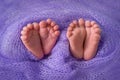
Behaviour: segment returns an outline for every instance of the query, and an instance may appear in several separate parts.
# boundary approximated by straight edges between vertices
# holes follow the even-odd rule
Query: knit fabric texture
[[[115,80],[120,80],[120,0],[0,0],[0,80]],[[72,20],[76,20],[80,18],[84,18],[86,20],[93,20],[97,22],[102,30],[101,37],[101,39],[98,47],[97,54],[94,58],[88,61],[80,60],[75,59],[71,54],[68,41],[66,37],[66,31],[68,26]],[[21,34],[20,33],[22,29],[26,24],[34,22],[39,22],[42,20],[47,20],[45,19],[50,18],[55,21],[60,27],[61,34],[50,54],[50,55],[40,60],[38,59],[29,52],[23,44],[20,38]]]

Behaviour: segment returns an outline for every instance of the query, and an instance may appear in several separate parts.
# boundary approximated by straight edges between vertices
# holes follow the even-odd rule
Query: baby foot
[[[101,29],[100,30],[99,26],[95,21],[91,21],[90,23],[90,21],[86,21],[85,24],[86,28],[85,26],[86,32],[87,33],[86,36],[84,48],[84,58],[85,60],[89,60],[93,58],[96,54],[96,53],[100,39],[101,35],[100,37]]]
[[[60,35],[59,26],[57,25],[56,24],[53,20],[52,22],[51,19],[47,19],[46,21],[42,21],[39,23],[40,27],[40,31],[39,31],[41,39],[44,52],[46,55],[49,54],[55,44],[57,40],[59,35]]]
[[[38,29],[39,31],[39,27],[38,23],[33,22],[35,23],[31,24],[27,24],[27,26],[25,26],[21,32],[21,39],[23,43],[28,50],[33,53],[33,55],[37,56],[36,57],[41,59],[44,55],[43,56],[42,46],[41,48],[41,43],[39,33]]]
[[[75,58],[79,58],[77,59],[83,58],[83,52],[84,54],[83,46],[86,33],[85,28],[85,21],[83,19],[79,19],[79,21],[76,21],[76,20],[71,23],[68,28],[67,33],[67,37],[69,41],[70,45],[70,50],[72,53],[72,54]]]

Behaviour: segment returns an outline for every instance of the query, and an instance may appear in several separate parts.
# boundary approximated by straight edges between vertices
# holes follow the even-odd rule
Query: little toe
[[[94,32],[99,33],[100,35],[101,31],[101,30],[98,24],[95,24],[93,27]]]
[[[99,25],[98,24],[94,24],[93,27],[94,28],[99,28]]]
[[[91,24],[89,20],[88,19],[85,23],[85,25],[87,28],[91,27]]]
[[[21,32],[21,35],[27,35],[30,30],[26,25]]]
[[[84,19],[81,18],[77,21],[79,22],[79,26],[82,28],[84,28],[85,24],[85,23]]]
[[[33,23],[34,29],[38,31],[39,29],[39,24],[36,22]]]
[[[95,27],[94,32],[100,34],[101,33],[101,29],[100,28],[96,28]]]
[[[54,32],[55,36],[59,36],[60,35],[60,31],[56,31]]]
[[[72,31],[67,31],[67,36],[66,34],[67,38],[68,38],[72,36]]]
[[[22,29],[21,34],[22,35],[26,35],[27,33],[27,31],[23,31]]]
[[[76,22],[72,23],[74,22],[70,23],[68,28],[67,31],[67,35],[66,33],[67,38],[71,37],[72,36],[72,32],[74,29],[75,28],[75,24],[74,23]]]
[[[24,28],[23,26],[23,31],[28,31],[29,30],[26,25]]]
[[[98,43],[99,39],[100,41],[101,36],[97,34],[95,34],[93,38],[94,42],[97,43]]]
[[[68,31],[73,31],[73,27],[69,26],[68,29]]]
[[[20,37],[22,41],[26,41],[27,37],[28,36],[22,36]]]

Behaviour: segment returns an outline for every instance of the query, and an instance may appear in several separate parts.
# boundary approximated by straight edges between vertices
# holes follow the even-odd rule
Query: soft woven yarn
[[[0,0],[0,80],[120,80],[120,0]],[[98,21],[96,22],[100,24],[102,31],[101,38],[97,54],[92,60],[87,61],[81,60],[77,60],[73,57],[71,55],[69,49],[69,45],[68,41],[66,37],[66,29],[71,21],[75,19],[80,19],[78,18],[83,18],[86,20],[93,20]],[[27,23],[38,22],[42,20],[47,20],[45,19],[50,18],[56,21],[59,26],[60,26],[61,34],[55,46],[51,52],[51,56],[46,56],[44,59],[40,60],[36,59],[25,47],[20,39],[20,33],[22,29]]]

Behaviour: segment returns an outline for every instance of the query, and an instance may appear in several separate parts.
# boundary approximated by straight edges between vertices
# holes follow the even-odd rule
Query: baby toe
[[[66,33],[67,38],[70,38],[72,35],[72,31],[67,31],[67,35]]]
[[[22,35],[27,35],[27,31],[23,31],[22,29],[21,34]]]
[[[26,41],[27,37],[28,36],[22,36],[20,37],[22,41]]]
[[[60,35],[60,31],[53,31],[55,32],[51,32],[52,37],[56,38],[57,37]]]
[[[56,31],[53,33],[57,36],[61,35],[60,34],[60,31]]]
[[[101,33],[101,29],[100,28],[96,28],[95,27],[94,32],[100,34]]]
[[[73,27],[69,26],[71,27],[68,27],[68,31],[73,31]]]
[[[24,28],[23,26],[23,31],[28,31],[29,30],[26,25]]]
[[[93,38],[94,41],[99,41],[101,37],[100,35],[96,34],[95,34]]]
[[[98,24],[94,24],[93,27],[94,28],[99,28],[99,25]]]

